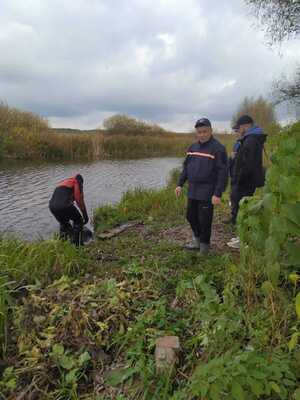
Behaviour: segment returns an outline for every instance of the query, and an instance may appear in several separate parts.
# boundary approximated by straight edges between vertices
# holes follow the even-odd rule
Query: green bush
[[[239,219],[240,223],[239,232],[245,245],[243,251],[245,256],[250,250],[257,256],[263,269],[263,278],[271,282],[271,284],[277,286],[283,276],[287,277],[288,273],[300,271],[300,248],[299,244],[300,230],[300,122],[285,132],[280,133],[276,142],[276,147],[271,157],[271,165],[267,172],[265,188],[252,199],[246,200],[241,208]]]
[[[160,135],[165,133],[166,131],[158,125],[152,124],[147,123],[125,115],[118,114],[108,118],[104,120],[103,125],[106,130],[111,134],[128,135],[150,135],[148,136],[155,135]]]
[[[271,164],[267,172],[266,184],[263,190],[259,190],[253,198],[244,200],[239,217],[239,232],[243,244],[241,254],[240,268],[241,273],[239,279],[244,292],[248,307],[253,307],[263,300],[270,311],[269,317],[272,325],[270,342],[286,346],[292,351],[296,348],[299,335],[298,331],[300,314],[300,297],[298,285],[300,281],[300,146],[300,122],[276,136],[274,143],[274,151],[271,157]]]

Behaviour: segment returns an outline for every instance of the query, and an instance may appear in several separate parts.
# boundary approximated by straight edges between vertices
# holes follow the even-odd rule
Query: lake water
[[[166,184],[171,170],[181,165],[182,160],[177,158],[154,158],[152,159],[113,161],[108,160],[89,163],[68,163],[44,164],[4,163],[0,164],[0,232],[11,233],[30,240],[50,237],[52,233],[58,230],[58,225],[48,208],[48,203],[52,193],[59,181],[79,173],[83,175],[85,181],[84,185],[85,199],[89,213],[99,205],[109,204],[118,202],[125,191],[138,187],[147,188],[160,188]]]

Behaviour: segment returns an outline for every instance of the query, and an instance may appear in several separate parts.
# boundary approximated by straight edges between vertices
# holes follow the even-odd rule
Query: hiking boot
[[[191,242],[184,247],[188,250],[199,250],[200,246],[200,242],[199,238],[194,236]]]
[[[208,254],[210,249],[210,245],[206,243],[200,243],[200,253],[204,255],[207,255]]]

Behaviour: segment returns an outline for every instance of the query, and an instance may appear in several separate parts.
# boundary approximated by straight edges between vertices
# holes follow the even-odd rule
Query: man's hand
[[[220,205],[221,203],[221,198],[214,195],[212,197],[212,204],[215,205]]]
[[[179,198],[182,192],[182,187],[178,186],[177,188],[176,186],[175,193],[176,197]]]

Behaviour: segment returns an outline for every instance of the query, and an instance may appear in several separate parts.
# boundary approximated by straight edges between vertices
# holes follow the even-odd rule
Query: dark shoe
[[[200,242],[199,238],[195,237],[193,237],[192,241],[185,246],[186,249],[189,250],[199,250],[200,246]]]
[[[61,224],[60,226],[59,239],[65,241],[71,238],[72,238],[73,234],[73,229],[70,223],[65,223],[67,224]]]
[[[208,254],[210,249],[210,245],[206,243],[200,243],[200,253],[204,255],[207,255]]]
[[[83,242],[82,227],[83,229],[82,225],[76,224],[74,224],[73,231],[73,238],[72,243],[76,245],[76,247],[83,246],[84,244]]]

